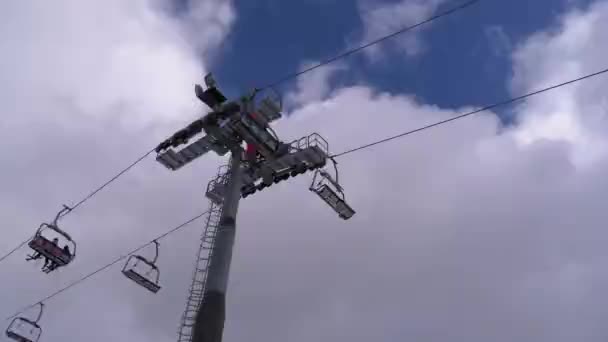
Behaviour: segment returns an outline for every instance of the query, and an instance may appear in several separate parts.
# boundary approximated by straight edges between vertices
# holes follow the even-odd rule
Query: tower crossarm
[[[256,163],[250,163],[243,174],[244,184],[241,192],[244,198],[259,190],[263,190],[273,184],[304,173],[324,167],[327,163],[329,148],[327,141],[317,133],[314,133],[293,141],[289,145],[288,153],[276,158],[268,160],[263,159]]]
[[[281,141],[269,124],[281,118],[281,103],[280,98],[274,98],[270,95],[256,97],[257,91],[253,92],[250,96],[245,96],[233,101],[228,101],[215,85],[215,81],[208,74],[205,80],[209,88],[203,91],[200,85],[195,86],[196,96],[213,110],[175,133],[169,138],[160,143],[155,150],[157,154],[156,160],[169,169],[174,171],[211,151],[221,156],[240,147],[244,142],[253,147],[265,158],[271,159],[284,154],[289,150],[289,145]],[[202,133],[205,135],[190,143],[188,142]]]

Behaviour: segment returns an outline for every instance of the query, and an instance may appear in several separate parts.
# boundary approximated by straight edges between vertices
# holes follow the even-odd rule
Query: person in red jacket
[[[256,164],[257,160],[257,154],[258,154],[256,146],[254,144],[246,143],[245,158],[252,166]]]

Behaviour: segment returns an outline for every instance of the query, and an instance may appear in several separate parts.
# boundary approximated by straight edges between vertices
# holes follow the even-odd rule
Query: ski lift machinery
[[[154,259],[150,261],[139,255],[131,255],[127,260],[123,268],[122,273],[128,278],[153,293],[157,293],[160,289],[159,281],[160,273],[158,268],[155,264],[158,258],[159,252],[159,244],[155,239],[153,242],[155,246],[155,254]],[[144,265],[146,272],[142,274],[137,268],[138,265]]]
[[[205,78],[206,90],[200,85],[195,85],[195,94],[204,103],[213,110],[159,144],[156,150],[158,154],[156,160],[169,169],[175,171],[210,151],[214,151],[221,157],[231,150],[237,150],[244,141],[248,146],[253,146],[252,153],[245,158],[246,169],[243,175],[243,185],[240,193],[245,198],[276,183],[309,171],[315,171],[313,182],[309,189],[316,193],[343,219],[348,220],[356,213],[346,202],[343,188],[339,183],[336,163],[329,154],[327,141],[318,134],[314,133],[289,143],[283,143],[269,124],[281,118],[282,102],[280,95],[273,88],[265,89],[265,96],[256,96],[261,91],[255,88],[251,93],[235,101],[228,101],[218,88],[211,74],[207,74]],[[211,186],[207,193],[215,203],[221,202],[221,182]],[[324,168],[328,158],[334,163],[335,179]],[[205,135],[193,142],[187,142],[204,131]],[[176,149],[181,145],[188,145],[182,148]]]
[[[9,339],[20,342],[36,342],[39,340],[42,333],[42,330],[38,323],[40,320],[43,313],[44,303],[39,303],[39,312],[37,318],[33,321],[27,318],[23,317],[17,317],[12,320],[8,327],[6,331],[6,335]]]
[[[59,228],[58,221],[61,217],[72,209],[64,205],[64,207],[56,216],[51,224],[46,223],[42,223],[36,232],[34,237],[29,241],[28,246],[36,252],[47,258],[53,262],[59,267],[65,266],[71,262],[76,256],[76,243],[67,233]],[[43,232],[48,230],[53,231],[59,235],[60,235],[72,246],[71,253],[66,251],[54,243],[44,236]]]

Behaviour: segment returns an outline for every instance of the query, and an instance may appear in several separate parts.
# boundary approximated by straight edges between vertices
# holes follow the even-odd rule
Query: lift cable
[[[123,175],[151,154],[154,150],[154,148],[140,157],[135,161],[125,168],[99,187],[97,188],[81,200],[69,208],[70,209],[58,217],[61,218],[67,215],[93,197],[99,192]],[[1,257],[0,258],[0,262],[3,261],[29,242],[31,238],[28,238],[22,242],[9,252]]]
[[[109,268],[122,260],[144,248],[158,240],[162,239],[171,234],[179,230],[202,217],[210,211],[204,211],[185,222],[160,235],[152,240],[117,258],[113,261],[73,282],[59,290],[30,305],[24,307],[12,316],[6,318],[5,320],[9,320],[13,318],[39,303],[44,302],[56,296],[81,283],[99,273]]]
[[[117,174],[109,180],[93,191],[79,202],[72,206],[70,211],[63,215],[62,217],[66,215],[74,210],[94,196],[99,192],[123,175],[150,155],[156,149],[151,149],[131,164]]]
[[[329,157],[336,158],[380,144],[387,142],[437,126],[489,110],[526,99],[533,96],[568,85],[598,76],[608,72],[608,67],[606,69],[558,84],[522,95],[489,105],[479,109],[469,112],[444,120],[406,132],[386,138],[338,153]]]
[[[479,0],[472,0],[430,17],[425,20],[410,26],[402,28],[399,30],[350,50],[344,52],[303,70],[285,76],[272,83],[270,83],[257,90],[262,91],[274,87],[291,79],[296,78],[306,73],[344,58],[361,51],[367,48],[404,33],[441,18],[455,13],[471,6],[481,1]]]

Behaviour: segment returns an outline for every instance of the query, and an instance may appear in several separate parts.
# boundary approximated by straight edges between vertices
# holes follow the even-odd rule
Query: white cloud
[[[0,250],[4,253],[35,230],[41,222],[51,220],[63,202],[71,205],[176,129],[206,109],[194,97],[194,84],[202,81],[209,52],[219,45],[235,19],[231,1],[200,0],[191,4],[184,14],[187,20],[173,18],[160,9],[167,4],[158,0],[112,1],[59,1],[50,5],[42,1],[8,2],[0,3],[0,51],[2,58],[0,65],[0,143],[5,147],[1,155],[0,212],[3,222]],[[180,221],[201,211],[201,186],[215,170],[216,158],[176,175],[169,174],[151,158],[62,221],[62,226],[78,243],[78,255],[74,264],[51,275],[44,275],[38,269],[42,266],[24,262],[25,248],[1,264],[0,313],[5,318],[21,306],[35,301],[159,234]],[[48,302],[42,322],[45,341],[173,340],[183,306],[195,245],[177,247],[175,240],[162,241],[161,280],[167,289],[165,296],[150,296],[123,277],[118,266]],[[197,241],[199,226],[174,235],[190,241]],[[201,11],[212,3],[218,5],[219,11]],[[191,34],[196,28],[197,40],[193,41]]]
[[[607,80],[600,78],[575,88],[542,95],[520,107],[521,126],[498,134],[499,120],[491,113],[471,117],[338,159],[347,197],[358,213],[351,221],[342,221],[307,189],[311,178],[303,177],[275,186],[242,201],[228,300],[225,341],[251,340],[288,341],[330,340],[337,341],[400,340],[433,341],[603,341],[606,334],[606,265],[604,203],[608,162],[601,153],[585,168],[578,168],[579,139],[604,139],[603,126],[588,117],[591,108],[598,114]],[[4,219],[0,250],[7,250],[42,220],[52,216],[63,200],[80,198],[84,190],[90,189],[196,113],[190,85],[201,78],[195,52],[152,30],[162,43],[179,50],[169,55],[184,56],[185,64],[168,65],[158,61],[155,77],[145,73],[123,76],[105,84],[164,82],[168,98],[131,93],[125,101],[138,109],[140,97],[148,101],[143,109],[120,112],[110,85],[96,87],[102,94],[81,97],[81,83],[90,79],[89,66],[63,70],[68,83],[52,68],[38,67],[39,77],[20,75],[33,60],[15,52],[10,69],[3,69],[2,113],[16,113],[2,120],[0,139],[6,150],[0,157],[3,173],[0,196],[0,216]],[[220,158],[210,157],[173,174],[150,159],[62,221],[80,244],[76,264],[48,277],[22,260],[25,250],[0,265],[2,315],[54,290],[205,208],[202,191]],[[172,341],[184,305],[200,223],[161,241],[161,292],[154,297],[130,283],[114,268],[50,301],[42,322],[46,340],[78,341],[135,340]],[[279,134],[289,140],[315,130],[328,138],[333,153],[455,115],[455,111],[416,102],[413,96],[381,93],[360,85],[307,98],[324,100],[303,104],[290,118],[276,124]],[[513,90],[519,93],[554,81],[552,72],[560,71],[564,79],[571,77],[570,64],[583,73],[605,58],[602,45],[596,42],[604,31],[605,5],[597,5],[588,13],[569,18],[557,33],[541,35],[545,50],[535,37],[515,49]],[[524,132],[541,131],[552,113],[566,113],[578,126],[577,134],[547,132],[542,139]],[[113,43],[131,35],[104,31],[106,45],[86,45],[107,56],[114,55]],[[578,36],[579,52],[560,47],[560,42],[591,20],[587,35]],[[100,8],[83,22],[91,24],[98,17],[124,17],[122,4]],[[146,125],[123,125],[164,103],[172,116],[152,115]],[[43,49],[54,65],[73,55],[74,46],[65,57],[59,49]],[[167,24],[166,36],[181,37],[181,28]],[[67,89],[61,102],[46,92],[58,88]],[[137,18],[149,8],[131,6],[130,13]],[[31,32],[31,50],[43,40]],[[0,39],[4,46],[25,46],[13,40]],[[552,57],[556,52],[569,52],[568,58]],[[98,59],[107,72],[107,57]],[[82,115],[82,108],[90,108],[93,115]],[[29,17],[13,15],[20,23]]]
[[[297,79],[296,87],[294,91],[287,94],[284,101],[287,106],[300,106],[309,103],[324,100],[330,95],[331,91],[330,80],[337,72],[346,68],[345,63],[335,63],[316,68],[314,71],[304,74]],[[318,62],[309,62],[303,63],[299,70],[305,70],[318,64]]]
[[[385,3],[381,3],[365,0],[359,1],[359,11],[364,27],[364,31],[361,42],[369,42],[375,40],[398,30],[418,23],[428,18],[434,13],[438,6],[445,2],[445,0],[401,0],[397,2]],[[405,52],[409,56],[417,55],[424,51],[426,45],[420,38],[420,32],[423,28],[422,27],[398,37],[392,39],[394,46]],[[367,56],[375,60],[382,56],[380,47],[376,45],[366,49]]]
[[[233,19],[234,15],[225,9],[231,2],[222,2],[224,10],[201,16],[191,11],[193,18],[184,24],[171,19],[156,9],[149,0],[123,1],[112,1],[107,2],[67,1],[47,9],[36,1],[26,4],[8,3],[3,5],[5,15],[12,19],[1,22],[3,61],[1,74],[8,78],[4,84],[8,88],[3,97],[3,103],[15,105],[22,116],[31,117],[35,113],[69,102],[82,114],[98,116],[118,115],[128,120],[128,124],[144,125],[161,119],[165,122],[187,115],[196,108],[192,95],[193,83],[201,78],[204,72],[196,52],[182,33],[196,27],[198,34],[196,42],[206,42],[199,45],[207,51],[219,43]],[[55,119],[68,119],[71,114],[58,112]],[[201,7],[218,1],[199,1]],[[34,102],[23,108],[23,102]],[[22,112],[29,108],[33,112]],[[214,22],[208,18],[218,18]],[[199,18],[205,22],[194,21]]]
[[[512,82],[512,92],[518,94],[541,88],[601,70],[606,67],[605,61],[608,56],[608,49],[603,47],[603,34],[608,28],[606,21],[608,17],[608,2],[596,2],[588,12],[574,11],[563,18],[563,26],[558,30],[539,33],[529,38],[515,53],[513,57],[515,75]],[[522,143],[530,143],[541,139],[564,140],[572,144],[572,156],[578,166],[585,167],[602,157],[607,152],[606,129],[606,102],[608,98],[602,89],[606,84],[605,76],[594,79],[560,89],[552,97],[538,96],[527,103],[520,109],[523,113],[517,139]]]
[[[222,42],[236,16],[232,1],[218,0],[209,0],[205,1],[195,0],[186,0],[187,9],[186,14],[182,19],[183,31],[188,36],[188,42],[195,45],[198,50],[209,57],[213,57],[217,54],[213,53],[215,47]]]

